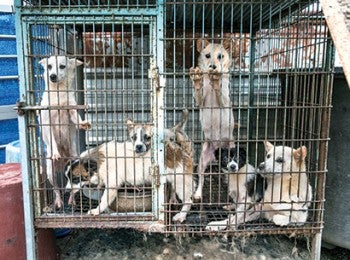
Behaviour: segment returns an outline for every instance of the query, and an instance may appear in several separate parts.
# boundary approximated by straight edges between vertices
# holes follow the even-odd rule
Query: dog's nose
[[[55,83],[56,81],[57,83],[57,75],[55,74],[51,74],[50,76],[50,80]]]
[[[234,172],[238,171],[238,165],[234,163],[230,163],[227,165],[228,169],[232,172]]]
[[[143,145],[139,144],[135,146],[135,148],[136,152],[141,153],[139,152],[143,152]]]
[[[214,64],[211,64],[209,67],[209,68],[216,69],[218,67]]]
[[[265,163],[261,163],[258,167],[259,170],[262,171],[265,169]]]
[[[229,168],[231,171],[236,172],[237,170],[237,169],[236,165],[230,165]]]

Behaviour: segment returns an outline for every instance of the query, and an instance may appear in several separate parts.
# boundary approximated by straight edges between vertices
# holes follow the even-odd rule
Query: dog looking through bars
[[[42,110],[38,116],[39,123],[41,127],[41,131],[43,140],[46,145],[46,167],[47,177],[50,183],[53,187],[54,197],[54,207],[63,208],[63,201],[61,197],[61,193],[58,186],[56,174],[62,171],[66,161],[73,157],[77,157],[77,129],[81,129],[88,130],[92,125],[86,120],[82,120],[76,109],[60,109],[59,106],[76,106],[75,93],[73,87],[75,76],[75,68],[84,63],[74,58],[69,58],[65,56],[50,56],[52,57],[42,59],[39,63],[44,69],[45,90],[42,96],[41,106],[49,108]],[[51,109],[52,106],[59,107],[56,109]]]
[[[200,109],[200,120],[205,139],[201,151],[198,169],[198,186],[193,198],[197,200],[202,200],[202,191],[204,183],[204,178],[205,170],[210,162],[215,159],[214,151],[222,146],[222,141],[229,142],[229,147],[234,147],[233,135],[234,121],[230,98],[229,87],[230,82],[229,77],[229,71],[231,60],[229,53],[230,45],[230,41],[223,41],[222,45],[220,44],[211,43],[205,39],[197,39],[197,50],[200,54],[198,60],[198,67],[194,68],[190,68],[190,77],[192,81],[194,89],[194,96],[196,104]]]
[[[88,214],[97,215],[104,212],[114,202],[117,197],[118,189],[124,185],[131,186],[151,186],[152,176],[150,171],[152,166],[151,149],[152,128],[150,124],[136,124],[132,121],[128,119],[127,124],[130,140],[123,142],[118,142],[114,140],[82,153],[79,158],[67,164],[65,172],[67,183],[66,190],[72,190],[69,201],[74,205],[74,194],[86,185],[98,187],[105,187],[100,203],[98,207],[89,211]],[[187,214],[191,208],[192,202],[191,196],[192,191],[193,154],[192,143],[184,131],[184,127],[188,119],[188,112],[186,109],[183,113],[181,122],[172,128],[165,130],[164,134],[165,156],[165,169],[167,182],[171,184],[171,201],[176,200],[176,194],[183,203],[182,210],[173,216],[173,221],[182,223],[186,218]]]

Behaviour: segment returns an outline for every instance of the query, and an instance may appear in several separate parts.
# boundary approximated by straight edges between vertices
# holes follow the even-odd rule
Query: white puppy
[[[77,155],[77,149],[76,145],[77,133],[78,128],[86,130],[90,128],[90,122],[83,121],[75,108],[68,108],[71,106],[76,106],[75,93],[73,87],[75,76],[75,68],[83,64],[82,62],[74,58],[70,59],[65,56],[50,56],[52,57],[42,59],[39,63],[43,66],[44,70],[43,78],[44,77],[46,89],[43,93],[41,105],[44,109],[40,111],[38,117],[41,127],[41,131],[43,140],[46,145],[46,162],[47,176],[54,190],[54,207],[62,208],[63,204],[58,186],[56,173],[64,169],[59,169],[67,160]]]

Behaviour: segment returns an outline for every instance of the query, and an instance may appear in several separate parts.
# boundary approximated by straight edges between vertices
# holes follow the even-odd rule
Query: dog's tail
[[[183,131],[184,127],[185,127],[188,120],[189,111],[186,109],[184,109],[182,113],[182,118],[180,122],[176,125],[174,126],[174,130],[177,131],[181,131],[179,132]]]

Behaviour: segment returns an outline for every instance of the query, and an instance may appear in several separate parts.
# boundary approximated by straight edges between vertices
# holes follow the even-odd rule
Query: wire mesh
[[[156,223],[164,225],[161,231],[171,233],[212,233],[216,226],[213,221],[225,222],[222,232],[242,234],[314,234],[320,232],[322,225],[329,119],[331,105],[333,56],[328,31],[318,4],[310,1],[275,2],[269,1],[165,1],[163,5],[157,5],[155,1],[87,1],[23,1],[22,29],[24,38],[22,54],[26,65],[23,72],[26,76],[25,93],[29,142],[27,146],[33,185],[35,220],[38,227],[80,226],[84,227],[129,226],[146,229]],[[211,46],[204,55],[214,53],[214,48],[226,49],[228,64],[226,73],[229,103],[226,107],[208,108],[219,112],[219,126],[204,125],[200,113],[203,108],[194,101],[195,92],[189,69],[200,65],[198,42],[203,46],[206,41]],[[91,130],[78,132],[75,142],[76,152],[62,158],[55,171],[59,188],[53,188],[47,177],[48,147],[43,138],[44,121],[38,121],[35,112],[41,117],[43,112],[58,110],[78,110],[80,115],[91,123]],[[42,68],[39,61],[52,55],[61,55],[82,60],[85,65],[76,68],[72,89],[64,91],[73,94],[76,104],[63,107],[59,104],[40,105],[45,87]],[[277,152],[277,146],[299,148],[306,147],[307,154],[299,154],[305,167],[290,168],[293,160],[286,163],[282,181],[266,173],[264,190],[279,190],[278,186],[289,185],[289,189],[276,195],[280,200],[271,201],[266,197],[256,198],[258,170],[262,163],[267,164],[265,140],[275,145],[272,151]],[[124,147],[118,150],[114,140],[120,143],[129,140],[128,128],[124,121],[128,118],[152,127],[154,140],[171,138],[160,142],[152,142],[149,154],[142,159],[143,168],[136,170],[140,162],[135,154],[129,158]],[[254,169],[234,173],[221,162],[227,140],[246,152],[244,163],[249,163]],[[94,183],[90,174],[86,180],[80,171],[78,178],[80,183],[86,181],[89,185],[81,185],[73,195],[66,187],[67,179],[64,174],[70,166],[77,165],[87,170],[93,169],[93,163],[98,164],[93,174],[106,174],[102,182]],[[205,146],[215,141],[220,141],[211,152],[213,157],[205,170],[202,200],[189,199],[186,192],[194,193],[197,189],[201,156]],[[226,124],[234,124],[234,133],[231,139],[211,140],[203,132],[204,127],[216,127],[212,132],[219,132]],[[159,127],[172,130],[182,119],[181,112],[189,109],[189,117],[180,137],[175,130],[170,137],[155,130]],[[118,187],[118,194],[108,202],[108,209],[98,212],[98,216],[91,216],[91,210],[99,208],[103,194],[112,193]],[[288,226],[280,225],[271,217],[279,206],[288,218]],[[129,11],[129,16],[108,15],[97,11],[99,7]],[[57,7],[80,8],[81,15],[65,17],[66,10]],[[192,207],[183,221],[173,221],[184,208],[184,204]],[[55,189],[61,192],[63,207],[53,207]],[[234,122],[220,114],[220,108],[232,110]],[[292,222],[294,212],[307,212],[307,218]],[[138,183],[129,180],[127,173],[137,177],[141,171],[144,179]],[[157,104],[162,99],[164,117],[157,116]],[[156,15],[136,15],[137,9],[144,11],[152,9]],[[123,173],[118,172],[121,157],[124,161]],[[33,11],[37,16],[26,16],[26,8]],[[85,150],[89,160],[85,165],[82,154]],[[164,33],[158,36],[152,32],[164,28]],[[276,158],[272,172],[277,173],[278,162]],[[191,172],[186,172],[185,163],[191,164]],[[287,151],[283,150],[279,156],[287,159]],[[163,164],[165,171],[158,172],[158,164]],[[291,189],[291,176],[298,181]],[[68,179],[73,179],[75,173],[68,171]],[[60,123],[58,127],[65,128],[71,125]],[[250,213],[257,215],[254,219],[247,218]],[[69,205],[72,195],[76,205]],[[159,42],[164,43],[164,48],[159,50]],[[306,186],[300,182],[310,183],[312,188]],[[214,83],[203,80],[202,85]],[[291,195],[293,187],[298,195]],[[102,155],[96,157],[96,148]],[[211,113],[209,122],[215,119]],[[119,183],[118,178],[128,180]],[[288,196],[290,201],[281,200]],[[204,79],[209,72],[203,72]],[[35,13],[40,9],[42,14]]]

